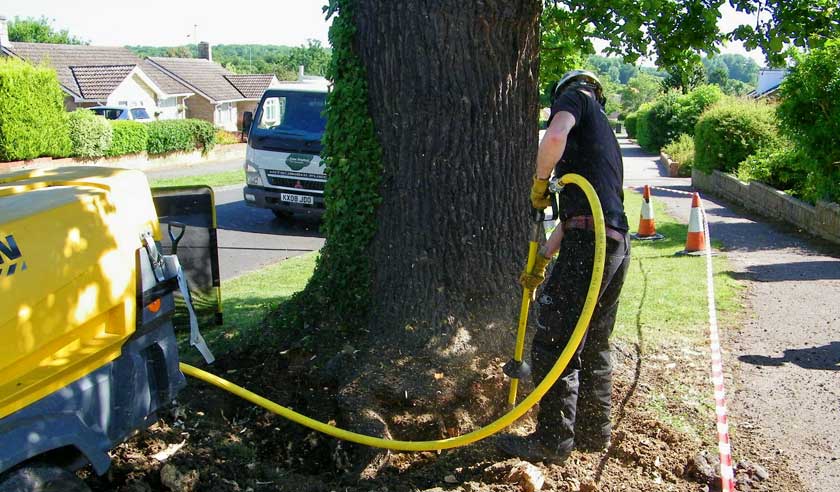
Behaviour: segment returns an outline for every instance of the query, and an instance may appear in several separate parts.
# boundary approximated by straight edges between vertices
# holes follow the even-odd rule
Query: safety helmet
[[[592,72],[587,70],[577,69],[568,72],[558,81],[554,84],[551,90],[552,101],[554,100],[567,89],[574,87],[583,87],[588,88],[594,91],[596,98],[602,105],[606,105],[606,98],[604,95],[603,87],[598,77]]]

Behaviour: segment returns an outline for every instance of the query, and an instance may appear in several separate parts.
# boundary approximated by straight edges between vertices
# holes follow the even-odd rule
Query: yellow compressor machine
[[[110,465],[108,451],[135,430],[151,424],[156,410],[172,400],[184,385],[171,319],[175,307],[173,293],[186,287],[176,256],[159,254],[160,228],[147,181],[142,172],[98,167],[72,167],[46,171],[29,171],[0,175],[0,490],[27,490],[26,483],[55,484],[42,490],[74,490],[72,470],[90,462],[97,473],[104,473]],[[203,345],[196,325],[190,339],[211,358]]]

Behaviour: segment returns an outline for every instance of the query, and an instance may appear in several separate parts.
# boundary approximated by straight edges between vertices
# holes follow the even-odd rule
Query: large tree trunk
[[[349,414],[363,415],[355,427],[400,437],[440,438],[440,433],[461,432],[504,406],[498,362],[511,356],[521,291],[514,280],[524,266],[528,237],[529,187],[534,168],[537,141],[539,17],[540,0],[427,0],[404,2],[389,0],[359,0],[355,7],[358,49],[367,71],[370,109],[384,155],[383,202],[378,213],[378,231],[373,244],[374,270],[373,303],[369,349],[357,355],[356,370],[341,392]],[[494,396],[475,382],[488,379],[488,373],[496,374]]]

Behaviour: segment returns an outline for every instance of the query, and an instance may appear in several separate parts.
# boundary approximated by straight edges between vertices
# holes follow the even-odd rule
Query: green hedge
[[[637,127],[638,117],[637,113],[634,112],[627,115],[625,119],[625,125],[627,133],[630,138],[636,138],[637,132]]]
[[[193,119],[182,120],[188,123],[195,147],[202,149],[205,154],[216,145],[216,129],[213,124],[203,120]]]
[[[148,132],[147,150],[149,154],[161,154],[176,151],[188,152],[199,148],[206,153],[216,144],[215,127],[210,123],[202,120],[189,119],[185,120],[168,120],[151,122],[146,124]]]
[[[641,106],[638,112],[637,133],[637,141],[642,148],[650,152],[659,152],[662,147],[671,141],[676,135],[671,127],[676,101],[679,96],[675,93],[667,93],[652,103]]]
[[[641,106],[637,113],[638,120],[636,124],[637,139],[640,146],[651,152],[658,152],[666,145],[672,142],[682,134],[693,135],[697,121],[704,111],[724,97],[723,92],[716,86],[701,86],[684,95],[674,92],[665,93],[651,103]]]
[[[77,157],[92,158],[104,156],[112,144],[113,130],[108,120],[95,114],[91,111],[86,109],[79,109],[69,114],[68,120],[69,136],[72,146],[72,155]]]
[[[695,130],[696,124],[702,114],[709,108],[720,101],[724,98],[724,94],[718,86],[714,85],[707,85],[698,87],[685,95],[678,96],[676,99],[671,122],[672,128],[671,134],[678,136],[684,134],[692,136]],[[677,138],[672,136],[671,141]]]
[[[146,124],[133,121],[125,121],[116,120],[110,121],[113,131],[112,143],[107,152],[108,156],[115,156],[138,153],[147,150],[149,132]]]
[[[737,170],[740,163],[761,148],[778,146],[779,138],[774,107],[767,104],[732,98],[713,107],[700,117],[695,130],[695,167],[708,174],[715,170],[730,172]]]
[[[786,141],[777,146],[759,149],[757,153],[748,157],[738,168],[738,177],[743,181],[759,181],[798,197],[804,197],[807,184],[807,169],[811,164],[811,159],[803,150],[792,143]]]
[[[781,102],[777,110],[783,133],[790,138],[806,157],[802,161],[801,172],[806,175],[805,182],[801,185],[802,195],[805,199],[813,202],[821,199],[840,202],[840,37],[827,42],[823,48],[813,50],[809,55],[799,58],[781,86]]]
[[[64,157],[70,155],[71,145],[68,135],[67,116],[64,107],[64,93],[60,87],[54,70],[41,66],[35,66],[16,59],[0,57],[0,161],[10,161],[31,159],[43,156]]]

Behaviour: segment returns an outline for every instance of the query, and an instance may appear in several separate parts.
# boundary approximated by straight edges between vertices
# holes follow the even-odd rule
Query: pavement
[[[739,437],[746,439],[754,432],[773,449],[764,449],[769,459],[778,452],[785,456],[810,492],[835,492],[840,490],[840,329],[840,246],[817,240],[785,225],[766,221],[716,198],[703,196],[712,239],[720,242],[733,270],[727,273],[746,284],[748,314],[741,327],[725,334],[725,370],[732,375],[734,385],[727,389],[733,437],[733,451],[738,457]],[[625,185],[635,187],[647,184],[691,192],[690,179],[667,178],[657,163],[658,157],[647,154],[629,140],[621,140],[625,163]],[[654,200],[661,200],[672,216],[687,223],[690,211],[690,197],[654,189]]]
[[[286,259],[320,249],[324,242],[324,237],[319,233],[320,219],[317,214],[297,214],[291,219],[277,219],[270,210],[249,207],[245,205],[242,192],[243,185],[214,188],[216,204],[221,280],[228,280]],[[145,173],[150,178],[164,178],[208,174],[240,169],[242,165],[242,160],[236,160],[149,171]]]
[[[239,169],[243,169],[244,161],[244,155],[242,159],[198,163],[193,165],[182,165],[150,170],[145,172],[149,179],[164,179],[188,176],[194,176],[212,174],[231,171]]]

